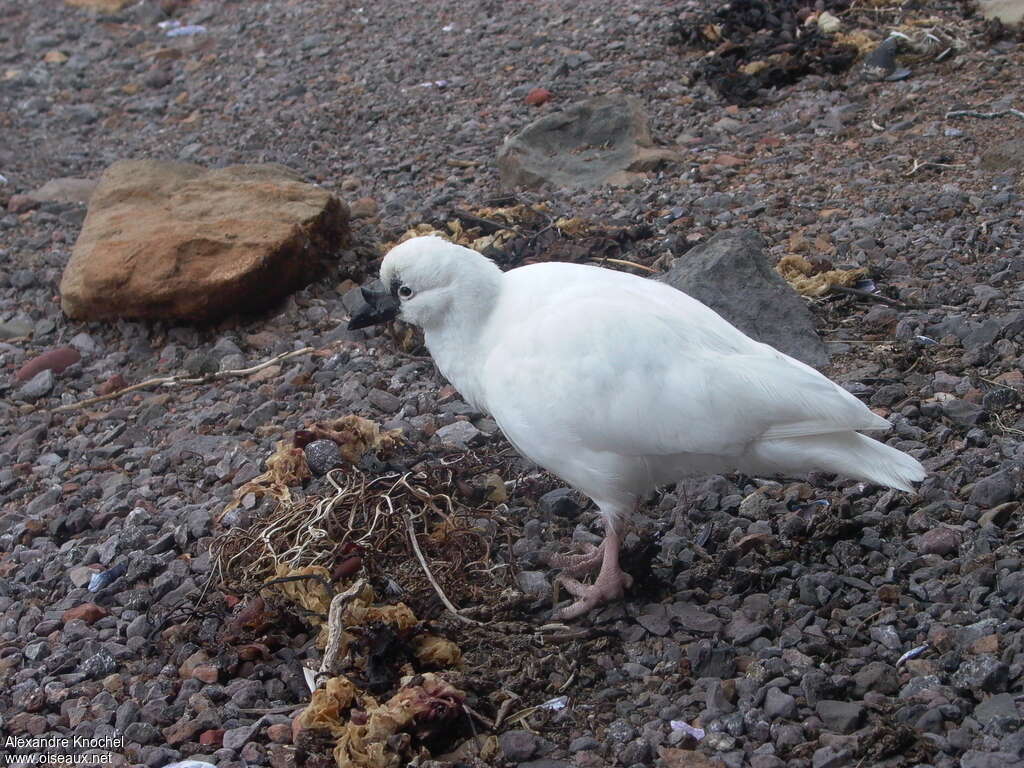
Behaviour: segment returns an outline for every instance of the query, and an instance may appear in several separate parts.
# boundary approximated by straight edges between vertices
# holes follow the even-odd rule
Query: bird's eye
[[[413,294],[413,290],[407,286],[401,286],[398,290],[398,295],[402,298],[409,299]]]

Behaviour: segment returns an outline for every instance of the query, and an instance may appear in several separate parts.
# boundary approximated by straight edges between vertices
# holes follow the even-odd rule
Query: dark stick
[[[926,305],[922,305],[908,304],[895,299],[890,298],[883,295],[859,289],[842,286],[832,286],[832,292],[849,295],[885,304],[896,308],[905,310],[925,308]]]

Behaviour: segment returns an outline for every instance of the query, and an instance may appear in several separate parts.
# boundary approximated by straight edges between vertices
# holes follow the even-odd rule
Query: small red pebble
[[[62,618],[65,624],[80,619],[90,624],[108,615],[108,611],[102,607],[90,602],[79,605],[67,610],[62,614]]]
[[[97,387],[97,393],[102,396],[110,394],[126,387],[127,383],[122,374],[114,374]]]
[[[549,90],[542,88],[533,88],[527,95],[525,99],[525,103],[532,106],[539,106],[545,103],[551,99],[553,95]]]
[[[203,732],[199,738],[199,743],[204,746],[222,745],[223,741],[225,730],[221,729],[212,729]]]
[[[73,347],[60,347],[46,352],[23,364],[15,374],[15,380],[19,382],[27,381],[43,370],[49,369],[58,374],[62,372],[68,367],[81,360],[81,354]]]

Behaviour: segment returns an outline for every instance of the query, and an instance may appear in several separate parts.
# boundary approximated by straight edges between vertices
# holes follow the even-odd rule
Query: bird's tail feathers
[[[916,459],[903,452],[857,432],[849,431],[836,433],[765,440],[753,444],[746,454],[743,471],[753,474],[806,474],[809,468],[830,472],[906,491],[913,491],[913,483],[921,481],[926,476],[926,470]]]

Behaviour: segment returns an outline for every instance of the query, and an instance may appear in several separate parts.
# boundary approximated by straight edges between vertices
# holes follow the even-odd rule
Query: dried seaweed
[[[857,46],[841,43],[822,33],[816,24],[806,25],[806,4],[795,0],[735,0],[711,10],[684,11],[672,26],[670,40],[678,45],[698,47],[713,51],[699,62],[695,73],[730,103],[748,103],[757,101],[760,90],[790,85],[811,74],[820,75],[838,74],[850,68],[858,54]],[[847,0],[833,0],[823,3],[823,9],[838,15],[851,5]]]

